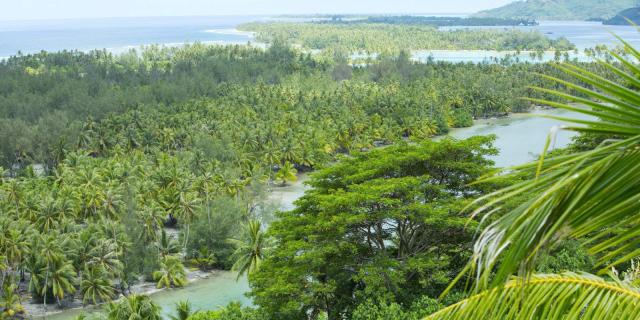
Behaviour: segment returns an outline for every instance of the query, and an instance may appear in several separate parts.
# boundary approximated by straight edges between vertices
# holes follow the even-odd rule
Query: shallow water
[[[634,45],[640,46],[640,32],[633,26],[617,26],[604,25],[600,22],[574,21],[541,21],[538,26],[524,26],[502,27],[488,26],[466,27],[441,27],[440,30],[465,29],[516,29],[526,31],[538,31],[553,39],[564,37],[574,44],[580,50],[593,47],[598,44],[603,44],[609,46],[615,46],[619,43],[614,36],[614,34],[619,36]]]
[[[499,155],[492,157],[497,167],[504,167],[522,164],[535,160],[543,150],[547,137],[552,136],[554,142],[551,147],[560,148],[566,146],[577,133],[559,129],[556,134],[552,133],[554,128],[567,124],[557,120],[541,117],[544,114],[568,117],[569,116],[581,119],[588,119],[585,115],[558,109],[554,110],[536,110],[528,114],[514,114],[509,117],[476,121],[474,126],[467,128],[453,129],[448,135],[457,138],[462,139],[477,135],[496,135],[495,145],[500,151]]]
[[[237,273],[229,271],[217,271],[207,279],[197,280],[183,288],[163,290],[151,295],[152,299],[162,307],[162,315],[166,320],[174,311],[176,303],[187,300],[191,303],[194,310],[214,310],[231,302],[239,302],[243,305],[250,306],[252,301],[244,295],[250,289],[246,275],[236,280]],[[297,181],[283,187],[273,187],[267,199],[279,210],[290,210],[294,208],[293,202],[302,196],[308,187],[303,183],[308,179],[308,175],[301,174]],[[47,316],[47,320],[70,320],[84,311],[75,309],[64,311],[55,315]],[[88,312],[96,311],[90,308]]]
[[[194,310],[214,310],[235,301],[242,303],[244,305],[251,305],[251,300],[243,294],[250,290],[246,276],[242,277],[236,282],[236,273],[227,271],[220,271],[208,279],[200,280],[182,289],[177,289],[165,290],[152,295],[154,301],[162,306],[162,314],[166,317],[174,312],[175,304],[180,301],[190,301]]]
[[[271,190],[269,197],[270,202],[274,204],[281,210],[285,211],[294,209],[294,202],[299,198],[304,195],[304,193],[308,188],[308,186],[304,184],[308,179],[310,177],[306,174],[298,175],[298,180],[295,182],[283,187],[276,187]]]

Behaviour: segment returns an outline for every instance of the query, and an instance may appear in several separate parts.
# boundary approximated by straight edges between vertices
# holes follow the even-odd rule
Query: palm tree
[[[544,159],[549,141],[539,162],[510,169],[512,175],[528,174],[534,177],[481,198],[476,203],[481,204],[474,214],[486,217],[491,213],[500,213],[497,218],[486,226],[476,242],[472,259],[465,271],[475,273],[477,294],[432,315],[427,319],[636,319],[640,311],[640,290],[620,281],[613,281],[587,274],[534,275],[532,271],[538,254],[564,239],[588,237],[587,247],[597,257],[600,274],[607,274],[610,269],[639,255],[640,237],[640,128],[640,80],[640,68],[614,52],[609,52],[619,63],[600,62],[603,69],[617,76],[624,85],[570,64],[559,65],[558,68],[593,89],[548,76],[543,77],[578,92],[581,96],[545,89],[536,89],[544,93],[552,94],[585,107],[536,99],[532,101],[592,116],[600,120],[586,120],[549,116],[570,123],[562,129],[586,133],[593,133],[606,137],[599,145],[591,150],[575,152]],[[501,205],[511,197],[526,192],[533,195],[530,200],[510,211],[500,212]],[[626,52],[636,59],[640,59],[640,52],[621,39]],[[515,279],[511,276],[517,273],[521,276]]]
[[[86,267],[84,271],[81,283],[81,289],[83,305],[90,301],[94,304],[101,302],[111,301],[111,300],[115,293],[115,291],[109,279],[110,277],[109,273],[104,271],[101,267],[94,267],[90,268]]]
[[[184,286],[187,282],[186,276],[186,272],[183,265],[177,257],[173,256],[165,256],[160,263],[160,270],[153,272],[153,278],[157,283],[157,288],[161,288],[164,287],[169,288],[173,286],[178,287]]]
[[[177,303],[175,308],[176,312],[176,316],[171,316],[169,317],[173,320],[187,320],[193,313],[192,307],[189,301],[181,301]]]
[[[8,269],[8,264],[6,262],[7,260],[5,256],[0,256],[0,272],[3,272]]]
[[[41,232],[47,234],[50,230],[55,229],[57,224],[64,216],[60,216],[61,212],[58,209],[55,199],[51,197],[47,197],[41,201],[38,215],[37,219],[36,224]]]
[[[65,239],[62,239],[60,234],[56,233],[51,233],[46,235],[34,236],[33,241],[37,243],[38,252],[39,254],[38,258],[43,260],[47,264],[53,264],[56,260],[60,260],[64,255],[62,245],[62,241]]]
[[[276,181],[280,182],[283,186],[287,184],[287,182],[293,182],[297,181],[297,171],[291,163],[287,161],[284,165],[280,168],[275,177]]]
[[[25,233],[20,231],[16,229],[7,229],[5,235],[2,240],[3,245],[3,249],[6,255],[6,258],[9,264],[10,265],[15,268],[17,266],[23,261],[23,257],[29,252],[30,248],[30,244],[25,238]]]
[[[120,274],[123,269],[123,265],[119,258],[119,249],[114,240],[108,239],[100,239],[95,246],[90,252],[89,254],[91,258],[88,260],[87,264],[92,267],[101,269],[111,276],[116,276]]]
[[[185,192],[180,192],[177,205],[177,214],[179,218],[181,223],[185,224],[184,245],[185,251],[187,246],[189,238],[190,225],[195,217],[199,208],[199,200],[197,195],[191,193]]]
[[[2,275],[2,279],[0,281],[0,287],[3,287],[6,275],[5,272],[9,267],[7,262],[5,261],[7,260],[4,256],[0,256],[0,274]]]
[[[157,230],[162,226],[164,219],[164,214],[162,209],[155,203],[151,203],[151,204],[147,206],[139,213],[139,217],[142,227],[142,231],[138,240],[142,240],[145,244],[157,240]]]
[[[163,257],[179,253],[181,249],[178,242],[172,238],[167,235],[166,231],[162,228],[160,240],[156,244],[160,256]]]
[[[3,294],[3,301],[1,305],[3,310],[0,310],[0,319],[12,319],[19,314],[22,314],[26,311],[20,301],[20,297],[18,293],[16,293],[17,287],[15,284],[4,285]]]
[[[92,251],[95,248],[97,239],[100,234],[96,231],[95,225],[89,225],[89,226],[76,235],[76,237],[74,238],[71,246],[74,248],[73,253],[73,260],[74,266],[79,272],[82,271],[85,265],[92,257]]]
[[[134,295],[136,294],[128,296],[121,301],[116,303],[110,303],[107,307],[107,311],[108,319],[113,320],[129,320],[133,319],[140,320],[161,320],[160,311],[161,310],[160,306],[153,302],[149,296],[143,295]]]
[[[50,289],[58,304],[60,304],[60,300],[64,298],[66,293],[73,293],[77,290],[74,284],[75,280],[75,271],[72,265],[69,261],[60,258],[46,264],[42,271],[44,279],[44,284],[41,289],[41,293],[44,298],[46,305],[47,294]]]
[[[237,279],[246,273],[252,273],[259,269],[261,262],[264,258],[267,247],[267,242],[264,233],[261,229],[261,223],[256,220],[250,220],[245,227],[245,237],[243,240],[233,239],[228,240],[236,247],[236,251],[232,254],[231,259],[235,262],[232,268],[233,270],[238,272]]]

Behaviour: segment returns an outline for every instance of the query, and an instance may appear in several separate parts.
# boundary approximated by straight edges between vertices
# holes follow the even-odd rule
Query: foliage
[[[175,308],[176,312],[176,316],[171,316],[169,317],[173,320],[186,320],[195,312],[193,312],[191,304],[187,301],[181,301],[177,303],[176,304]]]
[[[164,287],[168,288],[173,287],[180,287],[184,286],[187,282],[186,276],[186,272],[184,267],[178,258],[174,256],[165,256],[160,263],[160,270],[153,272],[153,278],[157,283],[157,288],[161,288]]]
[[[358,304],[369,299],[407,304],[424,295],[437,296],[461,268],[468,257],[473,233],[473,226],[465,227],[468,221],[460,211],[471,197],[491,189],[492,185],[468,185],[471,181],[488,172],[493,163],[484,157],[496,153],[490,137],[476,137],[463,141],[446,139],[440,142],[427,141],[416,145],[397,145],[356,154],[314,174],[309,182],[313,188],[297,201],[295,210],[278,214],[280,219],[271,225],[268,233],[276,240],[276,246],[263,262],[260,269],[249,276],[254,302],[273,317],[280,319],[298,319],[308,314],[327,313],[329,319],[349,317]]]
[[[110,320],[128,320],[132,319],[147,320],[161,320],[160,312],[160,308],[156,303],[152,301],[150,297],[145,295],[130,295],[117,302],[108,304],[106,309],[108,318]]]
[[[230,303],[230,304],[216,311],[198,312],[191,316],[188,320],[263,320],[268,318],[265,315],[254,309],[248,308],[242,308],[241,304],[237,303]]]
[[[527,280],[517,279],[507,282],[503,287],[499,287],[486,291],[443,309],[431,315],[425,319],[445,319],[449,320],[462,319],[518,319],[522,318],[535,319],[634,319],[640,311],[640,293],[637,289],[619,282],[608,282],[598,277],[587,274],[564,273],[566,274],[536,275]],[[513,307],[518,304],[517,308]]]
[[[479,287],[495,285],[505,281],[517,270],[530,270],[538,252],[562,239],[588,236],[590,240],[587,247],[591,254],[599,255],[597,263],[605,273],[611,266],[630,260],[637,255],[637,243],[620,239],[629,239],[636,233],[634,200],[638,189],[634,175],[638,172],[633,166],[638,164],[636,150],[640,132],[636,120],[640,114],[635,106],[631,105],[640,99],[637,92],[572,65],[563,65],[558,68],[595,87],[606,95],[557,79],[560,83],[589,95],[593,100],[576,97],[559,92],[557,94],[569,100],[585,104],[590,109],[546,101],[539,102],[597,117],[601,120],[578,120],[563,118],[558,119],[580,124],[565,126],[567,130],[612,135],[621,138],[610,141],[606,141],[594,149],[548,158],[515,169],[521,172],[537,172],[536,179],[522,182],[484,197],[489,200],[476,213],[486,212],[512,195],[524,192],[534,192],[531,200],[512,211],[506,213],[486,227],[478,241],[487,245],[477,247],[471,267],[478,267]],[[634,76],[606,62],[602,65],[615,71],[629,81],[637,81]],[[624,65],[636,68],[621,57],[616,55]],[[624,236],[615,230],[624,230]],[[634,52],[632,48],[627,45],[627,50]],[[537,241],[526,241],[533,238]]]
[[[245,239],[230,239],[236,248],[236,250],[231,257],[234,262],[232,269],[233,270],[238,272],[237,278],[239,279],[243,274],[251,274],[259,269],[269,245],[262,230],[261,223],[256,220],[250,220],[246,225],[243,235]]]
[[[635,7],[624,10],[620,12],[610,19],[603,21],[603,24],[608,25],[625,25],[625,26],[629,25],[631,21],[636,24],[640,21],[640,7]]]
[[[246,212],[244,204],[227,197],[221,197],[210,201],[207,207],[206,217],[201,218],[193,225],[187,250],[188,255],[187,258],[204,269],[209,269],[213,267],[228,269],[233,265],[233,260],[229,258],[233,253],[235,249],[233,244],[229,243],[228,239],[237,234],[242,230],[241,223],[242,219]]]
[[[297,181],[297,171],[290,162],[287,161],[278,171],[275,176],[275,180],[280,182],[283,186],[288,182],[293,182]]]
[[[365,18],[361,18],[345,16],[334,16],[329,20],[318,20],[317,23],[344,24],[375,23],[409,25],[428,25],[437,27],[454,26],[534,26],[538,24],[535,20],[525,19],[482,18],[474,17],[463,18],[459,17],[433,16],[421,16],[407,15],[405,16],[370,16]]]
[[[622,10],[635,6],[638,2],[634,0],[609,0],[605,1],[597,0],[527,0],[514,2],[498,8],[480,12],[475,16],[482,17],[507,18],[523,18],[547,20],[578,20],[601,19],[607,19],[612,17]]]
[[[418,299],[407,309],[396,303],[373,303],[372,301],[368,301],[358,306],[354,312],[351,319],[356,320],[419,320],[437,311],[443,307],[441,303],[434,299],[425,296]]]
[[[592,90],[574,83],[547,77],[585,94],[587,99],[556,91],[549,92],[584,106],[533,100],[561,108],[593,116],[590,120],[553,117],[571,123],[563,129],[613,137],[604,141],[593,149],[552,155],[547,158],[545,152],[537,162],[510,169],[510,175],[529,174],[532,178],[487,195],[476,201],[483,204],[474,214],[497,214],[498,218],[485,226],[476,243],[472,259],[465,271],[475,272],[476,290],[485,289],[476,295],[432,315],[430,319],[471,319],[475,317],[509,319],[534,318],[563,319],[571,318],[590,319],[612,318],[631,319],[636,317],[640,307],[640,294],[637,289],[614,277],[613,281],[587,274],[568,273],[544,275],[531,274],[540,253],[564,240],[586,238],[585,245],[589,253],[595,255],[601,274],[608,273],[610,268],[627,262],[638,256],[638,222],[639,169],[640,112],[637,106],[640,99],[637,65],[612,52],[620,67],[601,60],[602,66],[609,69],[625,80],[622,84],[599,76],[573,65],[561,65],[557,68],[596,88]],[[532,198],[512,210],[504,210],[500,207],[508,198],[524,192],[531,194]],[[623,41],[626,51],[640,59],[640,53]],[[521,277],[510,280],[517,271]],[[490,176],[484,182],[492,181]]]
[[[223,47],[198,44],[179,48],[148,47],[141,52],[113,55],[102,51],[45,53],[13,57],[0,63],[0,162],[13,175],[44,171],[48,175],[73,152],[103,157],[138,149],[147,153],[197,151],[199,164],[190,169],[199,174],[203,172],[202,160],[214,159],[223,163],[222,167],[251,167],[253,172],[271,173],[274,166],[289,162],[298,168],[311,168],[328,162],[335,153],[369,147],[376,141],[393,142],[414,127],[428,123],[438,125],[430,134],[443,133],[449,128],[470,125],[469,119],[528,110],[530,104],[518,98],[531,93],[527,84],[555,88],[550,82],[534,77],[533,72],[557,74],[548,64],[522,64],[509,62],[504,65],[431,63],[419,64],[411,61],[409,54],[383,55],[354,67],[345,62],[346,54],[331,54],[328,61],[297,52],[287,47],[272,45],[268,50],[231,46]],[[42,70],[34,75],[24,73],[30,67]],[[230,184],[237,177],[224,176]]]
[[[238,269],[254,270],[261,259],[268,269],[252,272],[263,304],[271,306],[281,303],[287,313],[295,302],[320,313],[329,302],[346,315],[381,291],[381,302],[408,307],[419,297],[437,295],[467,259],[471,230],[463,230],[460,210],[470,198],[486,192],[485,186],[462,186],[491,166],[479,156],[495,152],[479,138],[469,145],[445,144],[463,154],[477,152],[472,160],[448,163],[459,153],[441,154],[420,142],[455,127],[471,125],[473,119],[526,110],[533,104],[517,98],[524,95],[559,102],[547,92],[528,89],[528,84],[557,90],[561,84],[533,76],[534,71],[565,79],[551,64],[484,64],[415,63],[407,52],[370,58],[365,65],[351,65],[343,53],[325,61],[274,42],[268,49],[233,46],[222,47],[198,44],[177,48],[148,47],[140,52],[113,55],[103,51],[46,53],[19,55],[0,62],[0,161],[8,170],[0,170],[0,260],[5,284],[16,275],[26,282],[35,302],[63,306],[76,297],[87,303],[109,302],[114,296],[131,294],[130,288],[140,277],[151,282],[155,270],[161,286],[177,286],[184,281],[183,261],[204,269],[230,269],[239,255]],[[293,172],[322,168],[345,156],[348,160],[330,170],[371,173],[377,165],[396,175],[382,182],[382,175],[355,181],[337,179],[338,188],[324,186],[332,179],[320,177],[316,182],[317,195],[309,195],[302,205],[323,204],[305,214],[300,210],[284,214],[272,232],[280,242],[290,237],[295,240],[276,251],[276,256],[294,260],[292,265],[264,256],[271,243],[259,228],[238,247],[228,240],[241,234],[247,221],[257,220],[265,227],[271,214],[264,191],[274,179],[292,179]],[[431,184],[432,167],[416,168],[410,162],[429,164],[424,155],[437,155],[443,162],[433,162],[450,173],[468,172],[452,187],[463,195],[450,193],[451,181]],[[417,230],[415,240],[407,239],[408,230],[397,227],[377,233],[375,223],[387,218]],[[592,64],[578,64],[594,73],[616,77],[615,70]],[[358,153],[396,143],[388,152],[371,151],[389,164]],[[336,214],[337,227],[324,224],[325,214]],[[312,221],[308,228],[293,220],[299,215]],[[371,212],[378,220],[367,220],[361,212]],[[359,214],[338,211],[337,203]],[[353,221],[372,228],[363,233]],[[311,251],[296,258],[297,248]],[[553,266],[574,262],[566,258]],[[420,146],[403,145],[405,139]],[[326,262],[336,255],[335,265]],[[382,241],[370,237],[383,234]],[[371,167],[359,167],[360,160]],[[284,272],[270,277],[279,268]],[[279,296],[280,289],[290,295]]]
[[[94,304],[101,302],[106,302],[110,301],[114,295],[115,291],[109,279],[110,277],[107,275],[102,267],[94,267],[90,268],[86,268],[82,275],[81,286],[81,291],[83,299],[83,303],[90,301]]]
[[[547,274],[551,273],[576,272],[589,272],[593,270],[595,262],[593,257],[578,240],[567,240],[560,243],[554,248],[547,253],[541,255],[538,259],[536,269],[535,267],[536,272]]]
[[[17,293],[18,286],[12,283],[8,284],[3,284],[2,300],[0,303],[2,309],[0,313],[0,319],[11,319],[19,316],[25,313],[25,309],[20,300],[20,296],[18,292]]]
[[[441,31],[431,26],[378,23],[336,24],[301,23],[281,22],[269,22],[267,23],[251,23],[239,26],[239,30],[257,32],[257,40],[270,43],[278,39],[299,45],[306,49],[354,53],[358,52],[375,53],[396,53],[402,50],[532,50],[571,50],[575,47],[565,39],[553,40],[540,33],[515,30],[508,31],[483,29],[473,30],[465,29],[446,31]]]

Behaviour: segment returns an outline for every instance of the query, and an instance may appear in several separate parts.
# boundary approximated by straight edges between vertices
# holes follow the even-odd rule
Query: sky
[[[503,5],[514,0],[0,0],[0,21],[84,18],[115,17],[182,16],[228,15],[325,13],[470,13]]]

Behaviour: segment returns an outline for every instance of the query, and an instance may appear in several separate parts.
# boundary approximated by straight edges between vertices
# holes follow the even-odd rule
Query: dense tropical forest
[[[510,3],[501,7],[480,12],[475,15],[476,17],[489,18],[524,18],[540,20],[603,20],[610,19],[621,11],[638,5],[638,0],[524,0]]]
[[[573,49],[566,40],[550,40],[538,33],[487,31],[442,32],[432,27],[380,22],[376,24],[280,23],[244,25],[270,44],[267,48],[194,44],[170,48],[153,46],[119,55],[104,51],[21,54],[0,62],[0,226],[0,319],[25,318],[25,304],[42,305],[44,311],[72,306],[103,305],[101,313],[78,318],[160,319],[160,307],[148,296],[131,292],[136,283],[153,282],[158,289],[187,286],[190,270],[232,270],[248,276],[253,308],[233,303],[211,312],[197,312],[186,302],[176,305],[176,319],[216,320],[321,319],[468,319],[485,316],[492,319],[567,318],[599,319],[604,311],[632,320],[639,308],[637,247],[638,177],[638,66],[620,54],[640,57],[629,45],[594,64],[574,61],[543,63],[475,63],[413,62],[407,49],[470,48],[506,50]],[[541,154],[540,162],[503,171],[493,165],[494,137],[431,140],[455,128],[471,126],[476,119],[526,112],[540,104],[595,116],[596,120],[575,120],[580,135],[568,149]],[[291,211],[276,212],[267,199],[268,190],[296,181],[298,173],[312,171],[308,190]],[[352,63],[349,51],[381,52],[364,63]],[[294,48],[296,44],[306,49],[331,49],[331,54],[317,55]],[[519,300],[523,293],[536,298]]]
[[[14,57],[0,63],[0,124],[0,165],[14,173],[34,165],[51,174],[69,152],[80,150],[93,156],[109,156],[116,146],[125,150],[193,151],[193,147],[205,148],[209,140],[221,145],[210,152],[226,152],[215,157],[221,161],[251,162],[264,168],[290,160],[292,164],[309,167],[326,163],[335,153],[368,148],[377,143],[387,144],[406,137],[421,139],[447,132],[449,128],[469,126],[474,119],[527,110],[532,105],[519,97],[532,94],[529,85],[554,86],[533,73],[557,73],[550,64],[482,64],[414,63],[407,53],[376,58],[368,65],[352,67],[347,58],[339,56],[326,62],[277,44],[268,50],[236,46],[225,47],[195,45],[183,48],[149,48],[140,53],[114,55],[103,51],[47,53]]]
[[[257,41],[270,43],[277,41],[282,41],[312,50],[324,50],[328,49],[332,52],[339,52],[390,53],[395,54],[403,50],[483,50],[562,51],[573,50],[575,46],[563,38],[555,40],[548,38],[540,32],[534,32],[514,30],[500,30],[486,29],[472,30],[464,29],[448,31],[442,31],[430,25],[412,24],[396,24],[383,21],[379,23],[358,23],[354,24],[278,22],[250,23],[239,26],[239,30],[255,32]]]
[[[428,25],[436,27],[455,26],[534,26],[538,24],[535,20],[527,19],[484,18],[480,17],[471,17],[467,18],[455,17],[425,16],[413,16],[409,15],[399,16],[370,16],[365,18],[348,16],[332,15],[334,16],[320,16],[312,17],[313,21],[321,23],[338,24],[380,23],[387,24],[414,25]]]

